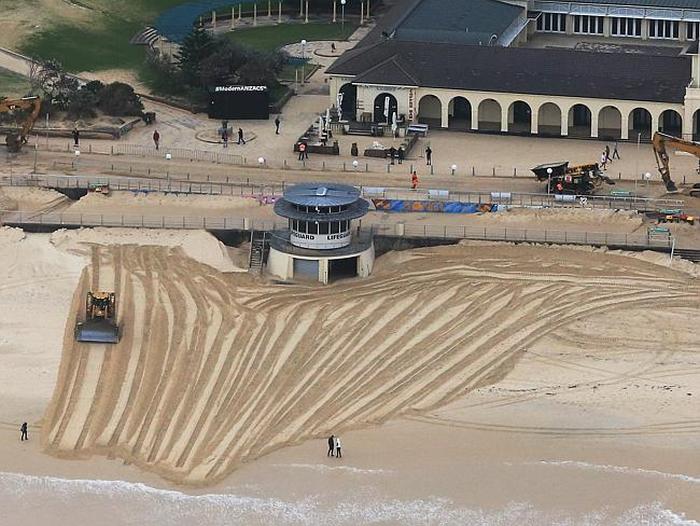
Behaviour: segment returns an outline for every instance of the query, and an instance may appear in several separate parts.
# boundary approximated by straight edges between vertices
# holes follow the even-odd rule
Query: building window
[[[324,221],[324,222],[319,223],[319,234],[329,234],[329,223]]]
[[[687,22],[686,25],[686,39],[689,40],[696,40],[698,37],[698,22]]]
[[[679,39],[679,21],[661,20],[648,20],[649,28],[649,37],[659,39]]]
[[[542,13],[537,20],[537,31],[544,32],[566,32],[566,15],[557,13]]]
[[[603,34],[603,26],[604,18],[598,16],[578,15],[574,15],[573,24],[574,22],[574,33],[583,34]]]
[[[332,221],[330,225],[330,232],[331,234],[335,234],[339,233],[340,229],[340,222],[338,221]]]
[[[641,19],[633,18],[613,17],[611,20],[611,34],[615,36],[637,37],[641,37]]]

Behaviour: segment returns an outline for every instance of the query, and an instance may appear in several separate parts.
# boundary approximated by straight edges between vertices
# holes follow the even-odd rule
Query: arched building
[[[328,69],[331,102],[340,90],[352,92],[354,105],[350,112],[359,120],[387,121],[387,107],[410,122],[422,122],[436,128],[481,132],[628,140],[649,139],[655,130],[687,138],[700,136],[700,64],[697,45],[688,35],[697,38],[697,24],[700,19],[700,0],[662,0],[666,10],[649,8],[650,1],[626,0],[592,0],[584,2],[471,0],[411,0],[400,17],[390,11],[357,47],[347,52]],[[642,34],[619,38],[623,15],[640,15]],[[666,38],[661,38],[662,25],[653,21],[665,17],[671,28]],[[537,47],[537,38],[554,38],[555,47]],[[589,18],[591,8],[601,13],[592,23]],[[550,14],[556,11],[562,13],[554,26]],[[496,38],[489,40],[483,36],[492,31]],[[634,7],[634,1],[647,5]],[[468,23],[468,31],[459,28]]]
[[[340,277],[367,276],[371,273],[374,262],[374,248],[372,235],[353,228],[352,221],[359,219],[367,213],[369,206],[368,202],[361,198],[359,190],[351,186],[333,183],[314,184],[310,183],[292,186],[284,192],[284,196],[275,202],[275,213],[288,220],[288,231],[274,233],[270,240],[270,249],[267,266],[268,272],[282,279],[310,279],[326,283]]]

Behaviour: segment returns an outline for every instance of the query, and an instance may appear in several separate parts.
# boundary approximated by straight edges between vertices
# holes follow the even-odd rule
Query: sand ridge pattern
[[[524,349],[551,331],[587,316],[628,308],[658,309],[683,303],[698,309],[700,288],[696,279],[664,267],[622,256],[535,247],[441,247],[391,254],[379,259],[375,275],[371,279],[347,281],[324,287],[265,285],[245,275],[226,275],[186,257],[179,248],[112,246],[94,248],[92,264],[86,269],[74,298],[72,317],[68,322],[59,377],[41,436],[48,453],[69,457],[102,454],[119,457],[176,482],[195,485],[219,481],[243,462],[250,461],[283,446],[326,434],[378,423],[399,415],[424,413],[505,376]],[[72,328],[90,283],[118,291],[118,318],[124,332],[120,344],[110,346],[74,342]]]

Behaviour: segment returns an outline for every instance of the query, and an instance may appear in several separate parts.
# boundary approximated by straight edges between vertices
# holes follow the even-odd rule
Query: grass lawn
[[[154,20],[160,12],[172,6],[181,4],[183,0],[82,0],[82,4],[95,10],[89,15],[90,23],[59,21],[54,25],[32,35],[20,48],[23,53],[44,59],[54,58],[59,60],[67,70],[74,72],[113,69],[137,69],[144,61],[145,53],[142,47],[130,45],[128,40],[148,23]]]
[[[341,23],[329,23],[285,24],[237,30],[227,33],[227,37],[234,41],[262,51],[273,51],[285,45],[298,42],[304,39],[308,41],[323,40],[343,40],[349,37],[355,30],[357,26],[351,22],[345,21],[345,31],[341,31]]]
[[[26,95],[29,89],[29,82],[25,77],[4,69],[0,67],[0,97],[17,98]]]

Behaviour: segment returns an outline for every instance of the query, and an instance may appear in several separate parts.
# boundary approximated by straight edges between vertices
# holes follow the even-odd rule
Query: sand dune
[[[556,329],[589,316],[632,308],[658,309],[683,303],[697,307],[700,290],[699,282],[687,274],[639,260],[606,254],[536,247],[462,246],[425,249],[384,256],[371,280],[343,282],[327,287],[277,287],[256,283],[249,276],[223,274],[186,257],[179,248],[114,246],[97,247],[76,291],[66,333],[62,363],[54,396],[46,415],[42,440],[47,451],[58,456],[114,455],[182,484],[207,484],[220,480],[239,465],[286,445],[324,434],[379,423],[400,415],[422,413],[455,400],[471,390],[503,378],[525,348]],[[114,347],[74,343],[72,327],[89,284],[117,290],[123,339]],[[678,324],[691,323],[686,317],[679,317]]]

